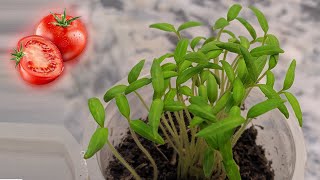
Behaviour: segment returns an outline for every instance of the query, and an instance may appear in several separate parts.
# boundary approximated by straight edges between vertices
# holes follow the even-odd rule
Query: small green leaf
[[[175,71],[177,69],[177,65],[173,63],[167,63],[165,65],[164,63],[161,67],[163,72],[164,71]]]
[[[228,30],[223,30],[222,33],[225,33],[231,36],[231,37],[236,39],[236,37],[234,33]]]
[[[230,116],[241,116],[241,109],[237,106],[233,106],[230,110],[230,114],[229,112]]]
[[[200,74],[201,85],[202,83],[203,85],[205,81],[207,81],[209,73],[210,74],[211,74],[209,70],[203,70]]]
[[[105,110],[102,104],[98,98],[90,98],[88,101],[88,103],[89,109],[94,119],[99,125],[100,127],[104,127],[105,115]]]
[[[279,99],[269,99],[267,100],[257,104],[250,108],[247,114],[247,118],[254,118],[259,116],[269,111],[279,107],[281,105],[285,102],[285,100]]]
[[[141,136],[145,138],[158,144],[163,144],[165,143],[163,139],[158,133],[155,136],[153,133],[152,127],[147,124],[141,120],[137,119],[138,120],[134,120],[130,121],[130,126],[133,130],[135,132]]]
[[[267,34],[266,44],[272,45],[275,46],[280,47],[280,45],[279,41],[276,36],[275,36],[271,34]]]
[[[153,24],[148,27],[153,28],[169,32],[176,32],[176,31],[173,25],[168,23],[155,23],[157,24]]]
[[[164,102],[173,101],[175,96],[176,96],[176,92],[177,93],[175,88],[170,89],[167,93],[166,93],[164,98]]]
[[[251,6],[249,8],[253,11],[256,16],[261,27],[265,34],[267,34],[269,28],[268,23],[263,13],[255,7]]]
[[[239,36],[240,41],[240,45],[241,45],[247,49],[249,49],[250,45],[250,44],[249,40],[245,37],[243,36]]]
[[[193,93],[191,89],[187,86],[183,86],[179,88],[179,93],[187,96],[193,96]]]
[[[187,68],[192,67],[192,62],[190,61],[184,61],[179,65],[178,72],[179,73],[180,73],[187,69]]]
[[[243,84],[240,79],[241,78],[236,78],[233,83],[233,99],[236,105],[239,105],[242,101],[244,98],[246,91],[246,90]]]
[[[157,61],[161,64],[165,59],[170,58],[174,56],[175,55],[171,53],[167,53],[161,56],[162,57],[157,58]]]
[[[190,46],[193,51],[194,49],[199,43],[201,39],[206,39],[203,37],[199,36],[197,37],[196,37],[191,41]]]
[[[274,87],[275,79],[275,77],[273,73],[269,70],[268,70],[266,74],[266,80],[267,78],[266,83],[266,85],[271,87],[272,89]]]
[[[281,90],[288,90],[292,85],[294,81],[295,77],[295,76],[296,60],[293,60],[290,65],[287,71],[283,86],[283,89]]]
[[[271,55],[269,61],[269,70],[273,69],[277,64],[278,62],[279,55]]]
[[[227,19],[229,22],[235,19],[238,15],[242,8],[243,7],[239,4],[236,4],[232,5],[229,9],[229,10],[227,14]]]
[[[156,136],[154,135],[158,134],[158,130],[160,122],[160,120],[163,110],[164,106],[164,102],[160,99],[154,99],[152,102],[148,116],[149,124],[152,128],[153,135]]]
[[[239,126],[245,122],[245,120],[243,117],[239,116],[230,116],[226,118],[215,123],[213,123],[207,127],[198,132],[196,136],[201,137],[218,136],[235,128]]]
[[[205,87],[202,83],[198,88],[198,92],[199,96],[200,96],[207,100],[208,99],[207,90],[206,85]]]
[[[218,57],[218,56],[224,51],[220,49],[218,50],[211,51],[206,54],[206,58],[209,59],[213,59]]]
[[[209,109],[203,107],[195,104],[192,104],[188,106],[188,109],[193,115],[198,116],[205,119],[210,120],[212,122],[216,122],[216,118],[214,114],[213,113],[211,108]]]
[[[203,45],[199,51],[203,52],[202,53],[206,54],[211,51],[219,50],[222,48],[219,48],[216,44],[218,43],[215,41],[211,41],[213,42],[209,42]]]
[[[164,79],[167,79],[178,76],[178,73],[174,71],[164,71],[163,74]]]
[[[105,102],[109,102],[111,100],[118,94],[125,92],[125,91],[127,87],[126,85],[117,85],[111,88],[106,92],[104,96],[104,100]]]
[[[280,95],[270,86],[261,84],[261,85],[258,86],[259,88],[268,99],[281,99]],[[288,119],[289,117],[289,113],[285,105],[283,104],[278,107],[278,108],[283,115]]]
[[[182,30],[190,28],[199,26],[204,25],[200,22],[193,21],[190,21],[186,22],[182,24],[178,27],[178,31],[182,31]]]
[[[84,159],[88,159],[92,157],[95,153],[102,149],[107,141],[108,137],[108,129],[106,128],[102,128],[100,127],[96,129],[96,130],[92,136],[89,143],[87,150],[84,156]]]
[[[231,92],[229,91],[226,92],[226,93],[222,95],[220,99],[218,100],[213,108],[213,113],[216,114],[220,112],[223,108],[225,108],[226,105],[228,101],[231,96]]]
[[[264,55],[259,57],[255,60],[255,62],[257,69],[257,74],[259,77],[262,72],[267,62],[267,57],[268,56]]]
[[[176,111],[180,111],[184,109],[184,104],[182,102],[178,101],[166,101],[164,104],[164,111],[174,112]]]
[[[204,67],[200,67],[201,66],[197,67],[193,67],[186,70],[181,73],[177,78],[176,83],[179,85],[187,81],[193,77],[195,75],[201,72],[203,68]]]
[[[258,77],[258,71],[256,66],[254,62],[254,60],[246,48],[242,46],[240,46],[240,50],[244,59],[244,60],[246,64],[247,69],[250,76],[253,81],[256,81]]]
[[[260,46],[255,48],[250,51],[251,55],[254,57],[259,57],[265,55],[275,55],[280,53],[284,53],[284,51],[280,48],[276,46],[272,45],[263,45],[265,46]]]
[[[208,40],[207,38],[203,44],[204,45],[208,43],[212,42],[216,39],[213,35],[212,37],[209,37]]]
[[[220,61],[224,70],[225,70],[226,74],[228,78],[231,83],[233,82],[235,78],[235,74],[231,65],[226,61],[222,60],[223,61]]]
[[[121,114],[128,119],[130,119],[130,108],[129,103],[125,95],[121,94],[118,94],[116,97],[116,104]]]
[[[193,118],[190,123],[189,127],[195,127],[199,125],[203,122],[205,121],[205,120],[197,116],[193,117]]]
[[[290,104],[295,114],[295,115],[297,118],[300,126],[302,127],[303,123],[302,113],[300,105],[298,101],[294,95],[288,92],[284,92],[284,93]]]
[[[192,105],[193,104],[200,106],[205,106],[210,108],[210,106],[208,104],[206,99],[200,96],[194,96],[190,98],[189,101]]]
[[[200,52],[191,52],[185,55],[185,60],[193,62],[200,64],[207,64],[208,60],[206,56],[206,55],[199,51]]]
[[[239,169],[237,163],[234,161],[233,156],[232,145],[230,141],[225,142],[220,148],[220,150],[223,160],[223,164],[225,168],[226,174],[227,172],[228,179],[233,180],[241,180],[241,177]]]
[[[215,162],[214,151],[213,149],[212,151],[212,149],[208,147],[205,152],[204,154],[203,163],[203,169],[205,176],[205,177],[209,178],[211,175],[213,171]]]
[[[249,22],[242,18],[238,17],[236,19],[247,29],[251,36],[254,40],[256,39],[257,35],[255,30]]]
[[[206,68],[213,69],[223,70],[223,68],[217,64],[213,63],[209,63],[211,62],[208,63],[202,67]]]
[[[207,85],[207,92],[208,98],[211,103],[213,103],[217,100],[218,94],[218,85],[215,77],[210,73],[208,74]]]
[[[131,70],[128,75],[128,83],[130,84],[138,79],[139,76],[143,67],[144,67],[145,60],[142,60],[134,66]]]
[[[238,61],[237,71],[238,77],[243,81],[241,82],[246,82],[248,74],[248,72],[245,62],[243,58],[240,58]]]
[[[125,95],[126,95],[139,89],[142,87],[143,87],[151,83],[151,79],[147,78],[142,78],[140,79],[135,81],[130,84],[125,90]]]
[[[235,43],[229,43],[231,42],[225,43],[219,42],[221,43],[217,43],[216,46],[218,46],[218,47],[226,50],[232,52],[239,54],[241,54],[240,47],[240,45]]]
[[[189,40],[187,39],[180,39],[178,43],[174,53],[174,58],[177,64],[180,64],[182,61],[183,63],[184,57],[186,55],[189,42]]]
[[[156,60],[154,60],[152,65],[151,68],[151,72],[152,84],[154,91],[154,97],[157,98],[161,98],[165,90],[164,83],[164,79],[162,70],[160,66],[160,63]]]
[[[229,25],[229,22],[224,18],[222,17],[220,18],[216,21],[214,25],[214,29],[221,29]]]

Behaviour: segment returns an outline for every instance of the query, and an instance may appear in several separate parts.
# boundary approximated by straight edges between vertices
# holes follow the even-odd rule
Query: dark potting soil
[[[242,180],[274,180],[274,172],[271,167],[271,162],[266,159],[264,150],[262,146],[256,144],[257,130],[252,126],[244,132],[233,150],[235,160],[239,166]],[[176,180],[177,174],[177,164],[173,161],[177,158],[173,158],[173,149],[168,147],[167,145],[155,146],[152,142],[141,137],[138,137],[140,141],[149,152],[156,162],[158,167],[159,174],[158,179],[161,180]],[[121,144],[116,148],[119,152],[121,154],[143,179],[147,180],[152,179],[153,174],[153,170],[148,160],[135,144],[128,131],[128,136],[126,136]],[[106,180],[131,180],[133,178],[127,169],[115,158],[110,164],[109,169],[106,169]],[[162,134],[161,130],[159,133]]]

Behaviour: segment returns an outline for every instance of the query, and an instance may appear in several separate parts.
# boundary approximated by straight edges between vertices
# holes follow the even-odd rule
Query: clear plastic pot
[[[263,126],[263,129],[257,128],[258,132],[257,143],[265,147],[267,159],[272,161],[272,167],[275,173],[275,180],[303,180],[306,160],[306,151],[302,132],[294,116],[290,111],[291,116],[287,121],[278,110],[273,110],[258,118],[253,120],[251,124]],[[120,143],[127,133],[129,127],[127,121],[120,115],[114,102],[112,101],[106,105],[106,125],[109,129],[109,139],[115,147]],[[108,148],[109,147],[104,147],[95,157],[87,161],[88,172],[90,179],[95,180],[104,179],[103,175],[109,165],[109,162],[112,158],[112,154]],[[127,97],[131,108],[131,113],[132,119],[144,118],[147,117],[147,112],[137,97],[133,93]],[[252,105],[265,100],[264,96],[258,89],[253,89],[250,94],[245,103],[246,107],[251,107]],[[86,122],[88,122],[84,140],[84,149],[85,149],[93,132],[97,126],[92,118]],[[145,101],[150,104],[153,92],[150,85],[138,91],[142,95]],[[118,83],[119,84],[126,84],[126,78]],[[247,114],[244,110],[243,114]]]

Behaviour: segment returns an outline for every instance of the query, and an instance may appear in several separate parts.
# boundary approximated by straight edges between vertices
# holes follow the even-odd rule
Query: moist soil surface
[[[245,131],[233,149],[234,157],[235,160],[239,166],[242,180],[274,180],[274,172],[271,167],[271,162],[266,159],[265,155],[265,151],[262,146],[256,144],[257,130],[253,125]],[[158,180],[176,180],[177,174],[177,163],[172,163],[172,159],[167,159],[172,157],[174,151],[166,145],[162,145],[157,147],[150,141],[139,136],[140,141],[149,152],[156,162],[159,173]],[[128,135],[123,140],[121,144],[116,148],[119,152],[144,180],[152,180],[153,174],[153,170],[148,160],[139,149],[134,142],[128,131]],[[115,159],[109,163],[111,168],[106,169],[105,174],[107,180],[131,180],[133,178],[129,172],[118,160]],[[190,180],[188,179],[179,179],[182,180]],[[159,135],[163,132],[159,131]]]

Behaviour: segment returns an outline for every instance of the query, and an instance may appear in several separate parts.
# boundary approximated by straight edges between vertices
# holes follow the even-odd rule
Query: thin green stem
[[[111,151],[116,158],[126,167],[136,180],[141,180],[141,178],[136,172],[127,162],[121,155],[114,147],[109,141],[108,139],[107,142],[106,142]]]
[[[148,106],[140,94],[136,91],[133,92],[137,95],[137,96],[141,102],[147,110],[148,111],[149,111],[149,107]]]
[[[232,146],[234,147],[237,142],[245,130],[247,126],[251,121],[253,119],[247,119],[245,123],[246,124],[243,124],[239,130],[235,133],[231,141]]]

